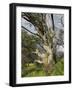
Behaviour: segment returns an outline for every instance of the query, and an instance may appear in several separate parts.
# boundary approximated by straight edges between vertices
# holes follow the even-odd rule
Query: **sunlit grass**
[[[28,64],[30,65],[25,65],[23,69],[22,70],[21,76],[24,77],[28,77],[41,76],[47,76],[45,71],[44,70],[42,65],[37,65],[33,63]],[[64,59],[60,59],[62,60],[58,60],[58,62],[53,66],[51,72],[48,68],[48,76],[55,76],[60,75],[64,75]]]

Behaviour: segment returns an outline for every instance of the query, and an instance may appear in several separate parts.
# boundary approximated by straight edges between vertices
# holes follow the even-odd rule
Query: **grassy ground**
[[[23,77],[28,77],[41,76],[47,76],[44,70],[43,65],[35,65],[37,64],[30,63],[29,66],[27,64],[23,67],[21,75]],[[60,59],[62,60],[58,60],[58,62],[51,68],[53,69],[49,71],[49,68],[48,71],[48,76],[55,76],[60,75],[64,75],[64,59]]]

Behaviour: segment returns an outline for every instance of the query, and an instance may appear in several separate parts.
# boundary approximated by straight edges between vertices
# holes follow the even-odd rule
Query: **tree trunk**
[[[48,76],[49,73],[52,68],[53,62],[53,55],[52,48],[49,46],[44,45],[44,49],[46,50],[44,58],[41,59],[43,59],[44,69],[47,76]]]
[[[44,59],[45,63],[44,64],[44,69],[47,76],[48,76],[50,71],[52,70],[53,61],[53,57],[50,53],[49,57],[47,53],[45,55],[46,57]]]

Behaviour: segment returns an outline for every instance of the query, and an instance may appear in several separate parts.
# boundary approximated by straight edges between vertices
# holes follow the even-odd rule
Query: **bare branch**
[[[26,28],[23,26],[21,26],[22,28],[31,33],[35,35],[38,35],[30,31]]]
[[[21,17],[24,19],[34,25],[30,20],[25,17]]]
[[[61,17],[61,23],[64,28],[64,26],[63,17]]]
[[[52,23],[52,27],[54,31],[54,19],[53,14],[51,14]]]
[[[39,37],[43,40],[43,38],[38,34],[34,33],[30,31],[26,28],[23,26],[21,26],[22,28],[31,33],[34,35],[35,35]]]

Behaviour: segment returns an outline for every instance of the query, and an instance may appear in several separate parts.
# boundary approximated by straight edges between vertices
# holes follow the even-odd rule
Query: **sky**
[[[37,33],[37,30],[36,32],[35,27],[29,22],[22,18],[21,19],[21,25],[28,29],[30,31],[34,33]],[[29,25],[31,24],[31,26]]]
[[[61,17],[63,17],[63,23],[64,21],[64,15],[60,14],[54,14],[54,21],[55,27],[60,28],[58,29],[63,29],[64,28],[61,23]],[[37,31],[36,31],[34,26],[29,22],[22,18],[21,19],[21,25],[28,29],[30,31],[34,33],[37,33]]]

